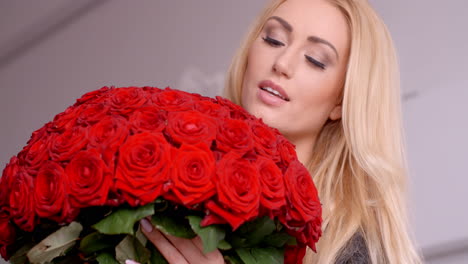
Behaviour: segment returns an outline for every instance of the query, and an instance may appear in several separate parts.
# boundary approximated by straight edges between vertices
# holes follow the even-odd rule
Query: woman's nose
[[[293,50],[286,49],[278,55],[274,63],[273,67],[273,71],[280,75],[281,75],[289,79],[293,77],[295,69],[294,54]]]

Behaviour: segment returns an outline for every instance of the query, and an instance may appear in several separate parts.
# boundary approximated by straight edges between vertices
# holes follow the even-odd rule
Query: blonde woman
[[[279,0],[271,2],[258,17],[234,59],[227,76],[226,95],[271,126],[277,128],[295,145],[300,161],[308,167],[317,186],[323,206],[323,235],[317,247],[317,253],[308,252],[303,263],[420,263],[419,257],[408,234],[405,207],[405,191],[406,171],[401,126],[399,89],[397,63],[391,38],[384,24],[365,0]],[[171,263],[222,263],[223,259],[219,251],[204,255],[198,238],[192,241],[162,235],[146,221],[142,221],[142,226],[148,237]]]

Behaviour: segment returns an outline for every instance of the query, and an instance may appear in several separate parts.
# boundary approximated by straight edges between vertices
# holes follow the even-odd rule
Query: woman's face
[[[344,82],[350,41],[346,19],[339,10],[325,1],[321,0],[289,0],[281,4],[278,8],[266,22],[260,34],[249,49],[247,67],[243,81],[242,98],[243,107],[252,114],[263,119],[266,124],[277,128],[290,140],[297,145],[303,143],[314,144],[316,136],[328,119],[335,120],[341,118],[341,100],[340,95]]]

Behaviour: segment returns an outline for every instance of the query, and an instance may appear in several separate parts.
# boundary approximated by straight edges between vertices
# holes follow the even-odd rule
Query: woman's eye
[[[325,64],[317,60],[310,56],[306,55],[305,54],[306,59],[315,66],[321,68],[319,69],[325,70],[326,66]]]
[[[262,37],[263,40],[270,45],[275,47],[284,46],[285,44],[279,41],[268,36],[264,37]]]

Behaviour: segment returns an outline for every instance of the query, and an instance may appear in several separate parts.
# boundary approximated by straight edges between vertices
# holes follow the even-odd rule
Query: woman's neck
[[[299,161],[307,167],[308,164],[311,160],[313,152],[313,150],[315,142],[315,137],[310,138],[312,137],[305,138],[301,137],[303,138],[287,138],[296,146],[296,150],[297,156]]]

